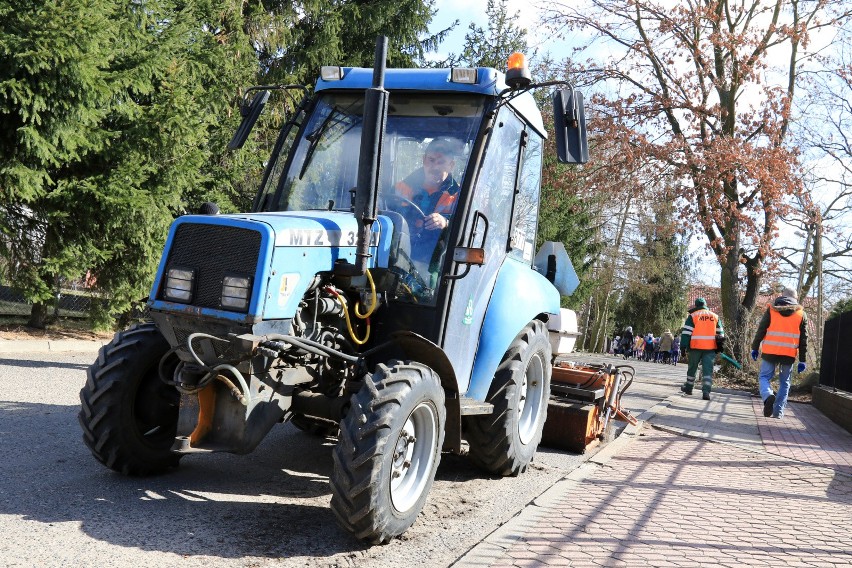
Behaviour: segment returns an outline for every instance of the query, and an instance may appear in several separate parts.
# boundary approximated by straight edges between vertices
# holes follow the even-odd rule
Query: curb
[[[517,514],[488,535],[450,565],[454,568],[480,568],[494,564],[494,559],[502,555],[534,527],[545,518],[550,507],[558,502],[568,493],[601,468],[606,466],[611,459],[635,441],[647,422],[662,409],[669,406],[679,395],[672,395],[639,415],[635,426],[630,424],[611,442],[606,447],[589,458],[538,496],[534,498]]]
[[[89,354],[92,353],[96,354],[101,347],[107,343],[103,341],[93,340],[80,340],[67,339],[63,340],[4,340],[0,341],[0,357],[18,356],[28,354],[51,353],[68,353],[72,352]]]

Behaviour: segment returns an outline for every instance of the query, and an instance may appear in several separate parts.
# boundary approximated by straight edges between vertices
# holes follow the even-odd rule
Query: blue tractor
[[[588,158],[582,97],[565,83],[532,84],[522,58],[505,75],[493,69],[385,69],[386,40],[379,38],[374,69],[325,67],[312,95],[305,96],[280,133],[251,213],[182,216],[172,224],[148,302],[152,321],[118,333],[88,370],[80,417],[86,444],[101,463],[126,475],[148,475],[171,469],[188,452],[250,453],[275,424],[291,420],[298,428],[336,437],[331,507],[342,526],[359,538],[379,544],[405,532],[423,508],[443,451],[461,453],[465,438],[470,459],[493,475],[518,475],[530,464],[540,440],[547,409],[553,358],[548,323],[560,314],[560,293],[570,294],[577,280],[563,247],[548,244],[548,253],[534,254],[546,130],[530,89],[553,85],[557,150],[562,161],[581,164]],[[243,110],[244,121],[230,146],[243,144],[274,87],[258,87]]]

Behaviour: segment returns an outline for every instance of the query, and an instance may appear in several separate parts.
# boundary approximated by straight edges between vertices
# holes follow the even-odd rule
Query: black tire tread
[[[388,445],[396,442],[390,436],[394,421],[417,382],[423,382],[439,400],[435,400],[439,422],[436,458],[431,475],[437,468],[443,443],[446,415],[443,392],[438,377],[429,367],[416,363],[390,362],[389,366],[380,364],[371,379],[366,380],[363,387],[354,395],[346,418],[341,422],[338,443],[333,453],[334,472],[331,478],[332,492],[331,507],[341,526],[358,538],[374,543],[384,543],[401,533],[398,526],[390,526],[391,514],[384,501],[389,501],[389,495],[382,496],[378,481],[381,463]],[[422,509],[422,505],[413,514],[412,521]],[[428,484],[424,491],[424,498],[430,488]]]
[[[497,369],[486,401],[495,407],[490,415],[470,417],[467,421],[466,435],[469,445],[469,456],[476,465],[489,472],[503,476],[514,476],[526,470],[541,439],[542,433],[541,427],[527,446],[532,448],[530,455],[523,455],[512,444],[513,415],[516,411],[515,402],[515,377],[524,372],[524,356],[537,336],[543,336],[547,345],[544,361],[546,365],[550,364],[551,353],[545,323],[535,319],[518,335],[507,350]],[[541,424],[546,420],[549,380],[545,387]]]
[[[153,323],[146,322],[117,333],[109,344],[100,348],[97,359],[87,370],[87,380],[80,393],[81,407],[78,417],[83,433],[83,440],[96,459],[108,467],[125,475],[140,476],[158,473],[177,466],[181,455],[169,452],[148,452],[143,456],[125,443],[120,418],[115,411],[121,404],[122,382],[126,380],[125,368],[150,364],[152,355],[157,355],[156,362],[168,349],[168,344]]]

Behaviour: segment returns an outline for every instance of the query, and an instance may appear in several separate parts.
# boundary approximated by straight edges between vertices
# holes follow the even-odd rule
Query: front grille
[[[168,256],[166,271],[171,267],[191,268],[195,270],[195,292],[192,305],[200,307],[219,309],[223,279],[226,274],[239,274],[254,277],[260,252],[261,233],[253,230],[227,226],[186,223],[177,228]],[[160,298],[163,298],[161,289]]]

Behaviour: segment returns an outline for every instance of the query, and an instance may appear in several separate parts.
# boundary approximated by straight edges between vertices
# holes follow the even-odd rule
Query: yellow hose
[[[368,320],[366,323],[366,333],[363,340],[357,338],[353,329],[351,323],[346,301],[344,297],[333,290],[329,290],[341,304],[343,308],[346,324],[352,341],[358,345],[363,345],[368,341],[370,333],[370,324]]]
[[[373,279],[369,270],[366,270],[366,275],[368,279],[370,285],[371,293],[371,304],[366,314],[359,313],[359,308],[360,302],[356,303],[354,311],[355,315],[360,319],[365,319],[369,317],[375,310],[378,304],[375,286]]]

